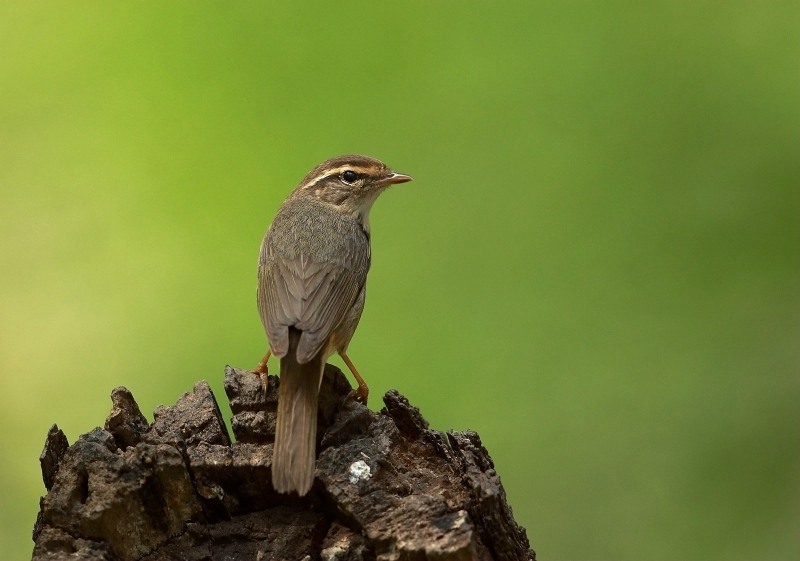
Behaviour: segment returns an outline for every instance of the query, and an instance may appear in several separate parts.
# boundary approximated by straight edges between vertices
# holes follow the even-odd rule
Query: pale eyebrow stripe
[[[303,186],[304,189],[313,186],[321,180],[349,169],[353,171],[363,173],[367,173],[370,168],[348,165],[344,165],[333,169],[329,170],[322,174],[316,177],[310,182]]]

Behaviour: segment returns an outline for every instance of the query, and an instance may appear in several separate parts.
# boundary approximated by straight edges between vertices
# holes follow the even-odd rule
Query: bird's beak
[[[411,176],[399,173],[391,173],[393,174],[385,178],[380,181],[380,185],[389,185],[403,183],[408,182],[413,180]]]

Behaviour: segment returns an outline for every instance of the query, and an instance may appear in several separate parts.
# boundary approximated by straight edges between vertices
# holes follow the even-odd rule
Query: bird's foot
[[[368,401],[369,389],[365,384],[352,391],[348,394],[348,398],[351,398],[360,403],[366,406]]]
[[[268,372],[267,359],[269,355],[266,356],[252,372],[260,377],[261,382],[262,386],[262,392],[265,396],[266,394],[268,383]]]

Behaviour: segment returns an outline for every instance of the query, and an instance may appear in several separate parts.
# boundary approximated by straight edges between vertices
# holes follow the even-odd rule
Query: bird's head
[[[368,230],[368,214],[378,195],[391,185],[411,181],[411,176],[395,172],[379,160],[364,155],[344,155],[327,160],[315,167],[296,188],[294,194],[313,198],[333,207],[338,211],[359,218]]]

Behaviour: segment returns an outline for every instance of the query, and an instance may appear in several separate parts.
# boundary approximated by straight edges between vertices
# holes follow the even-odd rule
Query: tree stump
[[[237,441],[232,443],[209,385],[201,380],[172,407],[158,407],[149,425],[129,391],[121,386],[111,393],[113,408],[104,426],[79,437],[72,446],[55,424],[50,430],[40,459],[46,489],[33,533],[33,560],[75,559],[80,560],[263,560],[267,559],[382,560],[536,560],[523,528],[517,525],[492,461],[476,432],[432,431],[418,409],[394,389],[383,396],[385,407],[379,414],[346,397],[352,388],[339,368],[326,364],[319,401],[317,459],[314,487],[305,497],[279,494],[271,487],[271,468],[279,379],[270,375],[265,386],[254,373],[227,366],[224,385],[234,415],[230,423]]]

